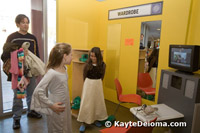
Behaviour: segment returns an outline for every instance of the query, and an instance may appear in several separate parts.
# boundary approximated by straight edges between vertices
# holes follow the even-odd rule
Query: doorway
[[[31,1],[29,0],[21,0],[20,3],[18,1],[14,0],[7,0],[5,1],[0,1],[0,39],[0,55],[1,55],[3,51],[2,51],[4,43],[5,43],[8,35],[16,31],[18,31],[18,29],[16,26],[15,22],[15,18],[17,15],[18,14],[26,14],[31,20],[31,6]],[[0,116],[5,113],[11,112],[13,100],[13,91],[11,88],[11,82],[8,82],[7,79],[7,75],[4,73],[2,68],[3,64],[2,59],[0,62],[0,75],[1,79],[0,98]],[[26,107],[26,101],[25,103],[23,99],[24,107],[25,109]],[[27,6],[23,6],[23,8],[21,8],[21,3],[22,3]]]
[[[15,0],[8,0],[4,1],[0,1],[0,39],[0,55],[3,53],[2,48],[7,39],[8,35],[18,30],[15,23],[15,17],[19,14],[24,14],[29,17],[31,23],[31,17],[32,19],[31,12],[32,8],[33,8],[31,4],[34,4],[34,6],[38,4],[37,1],[33,0],[22,0],[19,2]],[[42,12],[46,12],[47,16],[43,16],[45,20],[45,24],[44,25],[48,28],[47,32],[43,31],[45,29],[42,29],[42,31],[41,35],[45,34],[44,35],[43,40],[42,39],[41,45],[45,46],[44,52],[43,49],[41,52],[44,56],[45,52],[49,52],[51,48],[52,48],[56,41],[56,0],[41,0],[41,2],[46,5],[44,6],[43,7]],[[6,115],[11,114],[13,101],[13,91],[11,88],[11,82],[7,82],[7,77],[2,68],[3,64],[3,63],[0,59],[0,117]],[[29,33],[32,33],[31,28],[34,24],[30,23]],[[25,109],[26,107],[26,102],[24,98],[23,103]],[[45,39],[49,41],[46,42],[42,41]],[[21,3],[23,3],[23,8],[21,8]],[[47,53],[47,57],[44,58],[48,58],[48,54]]]
[[[161,28],[161,20],[156,20],[158,21],[150,21],[142,22],[141,25],[140,42],[139,53],[139,57],[138,76],[138,83],[137,94],[141,95],[142,98],[153,101],[155,100],[156,86],[157,72],[159,53],[160,42]]]

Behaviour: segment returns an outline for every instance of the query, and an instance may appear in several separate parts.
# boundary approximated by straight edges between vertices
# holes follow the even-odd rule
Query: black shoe
[[[39,119],[42,118],[42,115],[38,113],[33,110],[31,110],[27,115],[28,117],[35,118]]]
[[[20,120],[13,120],[13,129],[19,129],[20,127]]]

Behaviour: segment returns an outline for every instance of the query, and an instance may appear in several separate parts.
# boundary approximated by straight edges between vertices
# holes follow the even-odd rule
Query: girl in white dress
[[[72,132],[71,123],[71,113],[70,102],[68,84],[68,80],[67,67],[64,65],[70,65],[72,58],[71,50],[71,46],[69,44],[63,43],[57,43],[51,51],[50,54],[47,67],[47,72],[40,82],[37,86],[33,94],[32,98],[31,109],[33,109],[36,111],[43,113],[47,115],[47,120],[48,132],[51,133],[70,133]]]
[[[84,132],[85,130],[85,123],[87,124],[91,124],[95,122],[95,125],[99,127],[101,126],[101,123],[97,121],[101,121],[104,120],[108,117],[106,108],[105,103],[103,89],[102,81],[104,77],[106,65],[103,61],[103,59],[100,48],[98,47],[96,47],[92,48],[89,54],[89,58],[84,68],[83,76],[84,80],[83,90],[82,93],[80,109],[79,112],[77,121],[82,122],[82,124],[79,130],[81,131],[79,132]]]

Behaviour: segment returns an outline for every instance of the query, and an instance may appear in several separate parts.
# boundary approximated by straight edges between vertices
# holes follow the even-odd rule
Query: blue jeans
[[[17,92],[17,89],[13,89],[14,93],[13,104],[12,110],[13,114],[13,119],[15,120],[19,120],[21,117],[23,109],[23,104],[22,99],[18,99],[16,96]],[[28,108],[28,110],[26,111],[30,112],[30,107],[32,95],[36,86],[36,79],[37,78],[33,77],[28,79],[30,79],[30,82],[26,89],[26,100]]]

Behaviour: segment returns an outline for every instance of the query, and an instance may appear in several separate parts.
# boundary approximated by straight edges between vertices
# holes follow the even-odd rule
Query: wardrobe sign
[[[117,9],[111,10],[109,10],[108,19],[111,20],[115,19],[128,18],[137,17],[146,16],[157,15],[162,14],[162,12],[163,2],[157,2],[155,3],[146,4],[142,5],[129,7]]]

